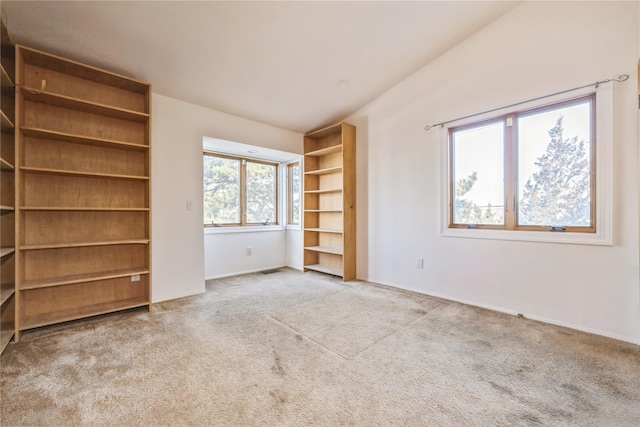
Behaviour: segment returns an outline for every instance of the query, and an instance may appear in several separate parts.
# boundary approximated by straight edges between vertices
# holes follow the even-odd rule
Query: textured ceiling
[[[189,2],[178,1],[108,2],[39,2],[2,0],[8,29],[15,42],[107,69],[152,83],[154,92],[257,121],[300,132],[306,132],[341,120],[515,6],[518,2],[493,1],[359,2]]]

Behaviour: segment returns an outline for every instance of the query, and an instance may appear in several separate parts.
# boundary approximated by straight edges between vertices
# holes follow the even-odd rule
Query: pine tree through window
[[[514,113],[479,123],[449,129],[450,171],[449,182],[451,203],[449,226],[453,228],[475,228],[559,231],[595,232],[595,94],[578,99],[528,111]]]

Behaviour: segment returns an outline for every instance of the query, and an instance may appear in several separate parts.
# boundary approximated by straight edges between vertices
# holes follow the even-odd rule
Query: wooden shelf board
[[[0,248],[0,258],[4,257],[11,254],[15,251],[15,248],[13,247],[4,247]]]
[[[5,158],[0,157],[0,169],[3,171],[14,171],[15,168],[14,167],[11,163],[4,159]]]
[[[44,314],[32,317],[25,318],[21,324],[20,330],[30,329],[49,325],[68,321],[110,313],[123,310],[147,306],[151,303],[145,298],[134,298],[130,299],[100,304],[73,309],[66,310]]]
[[[11,324],[12,328],[2,329],[0,332],[0,352],[3,352],[6,347],[10,342],[14,335],[14,328]]]
[[[60,170],[47,168],[43,168],[29,167],[23,166],[19,169],[24,172],[31,173],[47,174],[69,176],[75,176],[73,177],[81,176],[101,178],[115,179],[132,180],[149,180],[149,177],[143,176],[122,175],[116,174],[97,173],[65,170]]]
[[[62,72],[76,77],[112,86],[133,92],[142,94],[146,94],[149,90],[149,84],[122,75],[107,71],[48,53],[20,45],[18,45],[24,59],[25,63],[34,65],[40,67]]]
[[[320,194],[333,193],[342,192],[343,190],[339,188],[338,189],[334,189],[314,190],[309,190],[303,192],[306,194]]]
[[[341,213],[344,211],[340,210],[304,210],[305,213]]]
[[[343,272],[342,269],[330,267],[318,264],[313,264],[315,265],[308,265],[304,266],[304,269],[325,273],[341,277],[343,276]]]
[[[5,211],[15,211],[15,208],[12,206],[4,205],[0,205],[0,210]]]
[[[101,246],[121,245],[134,244],[142,244],[146,245],[150,243],[148,239],[129,239],[127,240],[99,241],[93,242],[79,242],[61,243],[39,244],[22,245],[19,249],[22,250],[31,250],[54,249]]]
[[[339,145],[338,145],[314,151],[308,152],[304,154],[305,156],[318,157],[324,156],[328,155],[342,152],[342,144],[341,144]]]
[[[0,289],[0,305],[4,305],[9,299],[10,298],[15,294],[14,288],[5,287],[5,288]]]
[[[310,138],[319,139],[323,138],[329,135],[340,133],[342,129],[342,123],[336,123],[338,124],[331,125],[324,128],[313,131],[306,134],[305,136]]]
[[[45,91],[41,92],[37,89],[24,87],[20,86],[19,88],[25,100],[46,104],[59,107],[77,110],[84,112],[112,117],[114,118],[143,123],[148,122],[150,114],[110,106],[98,103],[86,101],[81,99],[56,94]]]
[[[102,211],[125,212],[147,212],[151,210],[148,208],[122,208],[100,207],[51,207],[29,206],[22,206],[19,210],[26,211]]]
[[[54,140],[58,141],[76,143],[106,147],[116,147],[125,149],[129,149],[137,151],[145,151],[149,149],[149,146],[145,145],[121,141],[106,139],[90,137],[74,134],[54,131],[38,128],[22,127],[21,130],[25,136],[37,138]]]
[[[14,85],[13,81],[12,80],[4,66],[0,62],[0,68],[1,78],[0,76],[2,90],[3,89],[4,90],[11,88],[12,89]]]
[[[317,252],[325,253],[337,255],[343,255],[343,250],[339,248],[328,247],[318,246],[309,246],[303,248],[306,250]]]
[[[339,166],[338,167],[334,167],[330,168],[308,171],[303,174],[307,175],[322,175],[334,173],[342,172],[342,168],[343,167]]]
[[[329,233],[342,234],[343,232],[342,230],[336,229],[316,228],[305,228],[304,231],[316,232],[325,233]]]
[[[0,110],[0,116],[1,122],[0,124],[2,129],[14,129],[15,127],[14,123],[10,120],[2,110]]]
[[[25,290],[67,285],[81,283],[127,277],[135,275],[147,275],[151,272],[147,269],[129,269],[127,270],[122,270],[81,275],[70,276],[59,278],[40,280],[24,281],[20,288],[21,291]]]

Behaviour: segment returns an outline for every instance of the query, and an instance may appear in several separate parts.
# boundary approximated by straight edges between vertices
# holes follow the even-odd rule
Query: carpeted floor
[[[359,282],[343,283],[329,276],[285,269],[271,274],[252,274],[207,282],[207,294],[154,305],[154,312],[134,311],[38,330],[24,335],[24,341],[10,346],[2,357],[0,423],[4,426],[24,425],[189,426],[379,426],[640,426],[640,348],[630,344],[442,300]]]

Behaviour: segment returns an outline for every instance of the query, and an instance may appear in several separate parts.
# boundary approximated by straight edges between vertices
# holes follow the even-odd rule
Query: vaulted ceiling
[[[478,1],[298,2],[188,1],[62,2],[53,1],[39,2],[2,0],[8,30],[15,42],[90,64],[152,83],[153,92],[298,132],[306,132],[341,120],[517,5],[520,2]]]

